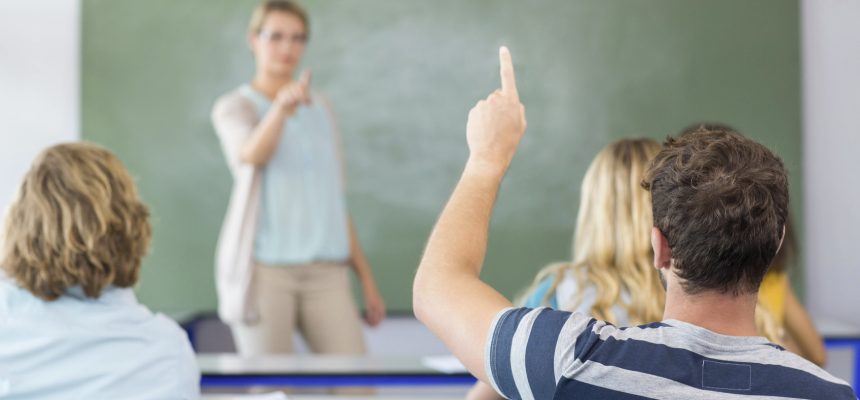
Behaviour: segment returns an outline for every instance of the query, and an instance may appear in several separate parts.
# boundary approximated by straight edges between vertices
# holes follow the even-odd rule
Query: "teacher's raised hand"
[[[279,105],[286,113],[286,115],[293,115],[298,105],[303,104],[307,105],[311,103],[311,91],[310,87],[311,75],[311,70],[304,70],[299,79],[291,82],[281,88],[277,93],[275,100],[275,104]]]
[[[501,83],[501,88],[496,90],[485,99],[478,102],[471,110],[468,117],[467,130],[467,140],[470,152],[469,163],[473,168],[487,169],[487,171],[504,174],[510,163],[526,128],[525,107],[520,103],[510,51],[504,46],[499,50]]]

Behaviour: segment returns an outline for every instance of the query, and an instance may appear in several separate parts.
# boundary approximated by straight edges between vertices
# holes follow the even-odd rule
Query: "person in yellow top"
[[[805,308],[796,296],[791,286],[787,272],[788,263],[796,256],[796,244],[790,219],[786,226],[786,231],[783,245],[777,254],[768,272],[763,279],[759,292],[759,305],[772,315],[778,331],[777,335],[784,346],[789,350],[820,366],[824,366],[826,362],[826,353],[822,339]]]

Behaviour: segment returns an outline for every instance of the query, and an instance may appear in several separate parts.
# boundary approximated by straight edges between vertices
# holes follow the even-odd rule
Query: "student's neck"
[[[759,336],[755,323],[755,307],[757,298],[755,294],[734,296],[730,293],[722,293],[710,291],[692,295],[686,294],[677,282],[669,283],[666,298],[666,306],[664,312],[664,319],[673,319],[689,323],[709,330],[715,333],[732,336]]]
[[[274,99],[276,97],[278,90],[293,81],[291,74],[281,75],[275,75],[262,72],[258,72],[252,80],[251,85],[253,88],[263,94],[270,99]]]

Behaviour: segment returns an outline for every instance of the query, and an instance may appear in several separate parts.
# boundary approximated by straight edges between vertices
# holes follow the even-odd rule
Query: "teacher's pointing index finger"
[[[502,46],[499,51],[500,65],[500,71],[502,88],[502,92],[505,94],[513,95],[515,99],[518,99],[518,93],[516,85],[514,72],[511,55],[509,50],[506,46]]]

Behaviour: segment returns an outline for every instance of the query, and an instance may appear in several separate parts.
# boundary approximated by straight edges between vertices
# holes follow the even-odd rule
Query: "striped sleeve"
[[[510,399],[534,399],[553,398],[559,377],[556,366],[557,350],[558,346],[569,347],[582,330],[587,329],[589,318],[581,314],[558,311],[547,308],[509,308],[499,313],[491,327],[490,334],[485,353],[485,366],[490,383],[497,392]]]

